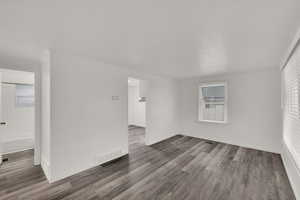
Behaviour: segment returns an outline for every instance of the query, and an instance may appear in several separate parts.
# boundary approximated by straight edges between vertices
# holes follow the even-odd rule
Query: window
[[[226,123],[227,121],[227,87],[226,83],[217,83],[213,84],[201,84],[199,88],[199,121],[210,122],[222,123]]]
[[[16,106],[19,107],[27,107],[34,106],[34,85],[18,84],[16,84]]]
[[[283,117],[282,116],[283,122],[283,137],[285,150],[285,154],[286,153],[290,154],[292,159],[294,160],[297,167],[300,171],[300,110],[300,52],[300,45],[295,47],[295,51],[293,53],[285,66],[282,71],[282,75],[283,89],[282,93]]]

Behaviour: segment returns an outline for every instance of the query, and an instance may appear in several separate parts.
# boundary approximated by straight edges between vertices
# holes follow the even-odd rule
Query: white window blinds
[[[286,66],[282,72],[283,94],[282,92],[283,98],[283,129],[283,134],[284,142],[294,158],[300,170],[300,105],[300,101],[299,97],[300,89],[300,50],[299,45],[291,57]]]
[[[16,84],[16,105],[17,107],[21,107],[34,106],[34,85],[20,84]]]
[[[204,84],[200,85],[199,90],[199,121],[221,122],[226,122],[227,118],[227,114],[226,93],[226,84],[224,83],[221,83],[217,84]]]

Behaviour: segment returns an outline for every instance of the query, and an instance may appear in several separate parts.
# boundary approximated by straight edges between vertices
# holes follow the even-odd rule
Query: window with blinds
[[[283,99],[282,97],[283,103],[283,135],[284,141],[288,149],[294,158],[294,159],[297,164],[300,170],[300,105],[300,95],[299,97],[300,89],[300,50],[299,46],[295,50],[293,54],[285,67],[282,71],[282,86],[283,92],[282,90]]]
[[[223,123],[227,121],[227,103],[226,88],[226,84],[224,83],[220,83],[216,84],[201,84],[199,88],[199,121],[214,122],[219,122]]]
[[[16,106],[19,107],[30,107],[34,106],[34,85],[22,84],[16,84]]]

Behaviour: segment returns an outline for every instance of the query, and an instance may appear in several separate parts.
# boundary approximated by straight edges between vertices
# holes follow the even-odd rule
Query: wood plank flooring
[[[129,155],[110,163],[93,168],[52,184],[48,183],[40,167],[32,165],[33,161],[33,151],[28,151],[7,155],[9,161],[4,163],[0,168],[0,199],[6,199],[15,200],[20,199],[41,200],[45,199],[84,200],[98,200],[103,199],[108,200],[112,199],[117,200],[156,200],[232,200],[295,200],[286,173],[279,155],[206,140],[183,136],[175,136],[151,146],[145,146],[141,140],[144,136],[144,128],[135,128],[130,130],[130,136],[139,138],[129,138],[131,145]]]
[[[133,152],[137,150],[141,147],[144,147],[145,145],[145,129],[141,127],[133,126],[135,125],[131,125],[127,128],[129,128],[128,138],[129,148],[129,152]]]

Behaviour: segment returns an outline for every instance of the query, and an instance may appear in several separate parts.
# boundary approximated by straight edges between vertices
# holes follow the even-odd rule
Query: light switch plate
[[[120,99],[119,96],[112,96],[112,100],[115,101]]]

